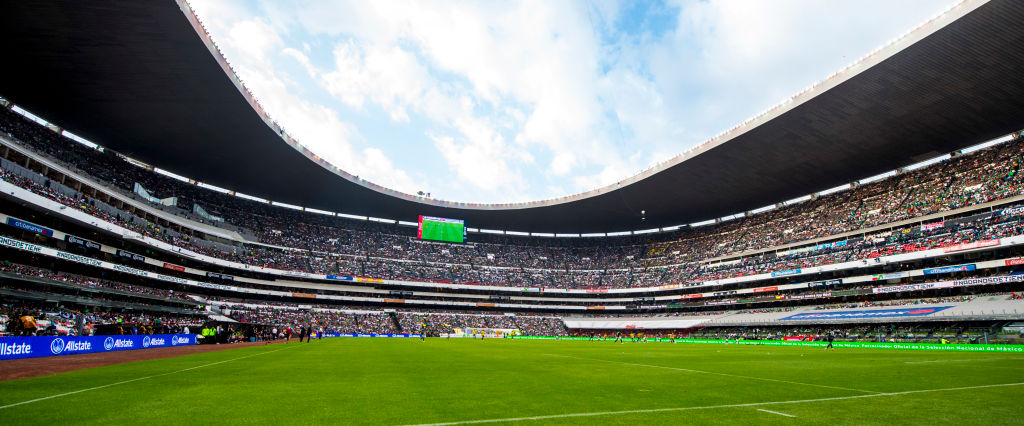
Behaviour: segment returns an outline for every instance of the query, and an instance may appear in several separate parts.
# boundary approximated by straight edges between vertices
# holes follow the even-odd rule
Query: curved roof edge
[[[442,200],[409,194],[368,181],[350,173],[321,158],[288,134],[266,111],[245,85],[231,66],[187,0],[175,0],[179,7],[222,69],[264,123],[280,136],[283,141],[314,163],[347,180],[379,193],[418,203],[439,207],[478,210],[514,210],[557,205],[582,200],[609,193],[646,179],[726,143],[791,110],[846,81],[939,30],[983,5],[990,0],[962,0],[948,9],[871,52],[845,67],[759,114],[669,159],[640,171],[636,174],[614,183],[590,190],[565,196],[533,201],[504,203],[479,203]]]

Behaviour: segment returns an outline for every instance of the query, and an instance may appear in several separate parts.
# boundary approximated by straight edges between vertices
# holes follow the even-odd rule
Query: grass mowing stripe
[[[961,387],[917,390],[836,397],[782,401],[776,401],[708,406],[682,407],[636,410],[563,414],[513,418],[487,419],[412,425],[416,426],[437,426],[507,422],[514,422],[579,417],[588,417],[630,414],[667,412],[729,408],[755,407],[762,406],[808,403],[871,398],[935,392],[955,391],[1001,387],[1022,386],[1024,382],[1010,383]]]
[[[881,392],[858,389],[834,386],[775,379],[715,372],[682,368],[645,364],[623,362],[619,361],[580,357],[564,355],[544,354],[549,356],[573,358],[594,361],[644,367],[705,374],[747,379],[800,385],[851,391],[870,394],[878,394]]]
[[[789,414],[763,409],[757,409],[757,411],[773,414],[793,418],[797,416]]]
[[[159,374],[142,377],[79,390],[23,401],[2,406],[0,406],[0,410],[42,401],[76,394],[115,386],[144,380],[164,376],[211,366],[248,358],[259,356],[288,349],[288,347],[278,349],[215,362]],[[299,347],[297,345],[291,347]]]

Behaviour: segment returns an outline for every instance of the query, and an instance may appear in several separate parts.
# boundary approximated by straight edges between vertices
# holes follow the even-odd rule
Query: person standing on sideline
[[[34,336],[37,331],[37,324],[35,318],[27,311],[25,311],[20,318],[21,326],[21,330],[22,336]]]

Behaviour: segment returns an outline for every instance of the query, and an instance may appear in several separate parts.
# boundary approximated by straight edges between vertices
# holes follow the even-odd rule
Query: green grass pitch
[[[498,423],[580,424],[980,424],[1022,424],[1024,412],[1024,354],[844,349],[828,352],[815,348],[696,344],[451,339],[337,338],[309,343],[275,344],[109,366],[29,379],[0,382],[0,418],[4,424],[335,424],[412,424],[494,420]]]

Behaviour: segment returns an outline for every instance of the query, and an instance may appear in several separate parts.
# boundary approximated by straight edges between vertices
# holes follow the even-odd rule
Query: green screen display
[[[418,235],[419,239],[460,243],[464,242],[464,221],[460,220],[425,216],[420,215],[419,220]]]

